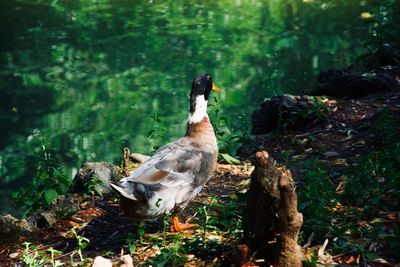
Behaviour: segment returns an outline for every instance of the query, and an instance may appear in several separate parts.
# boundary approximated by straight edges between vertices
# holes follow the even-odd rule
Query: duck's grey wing
[[[203,159],[203,154],[195,144],[184,138],[183,138],[175,142],[167,145],[159,149],[149,160],[145,162],[128,177],[123,179],[124,181],[147,184],[161,184],[167,186],[176,186],[184,184],[192,183],[197,173],[199,173],[201,164]]]

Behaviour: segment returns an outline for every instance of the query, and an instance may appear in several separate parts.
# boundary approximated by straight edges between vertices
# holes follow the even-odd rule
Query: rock
[[[107,194],[111,192],[110,181],[118,182],[122,177],[118,172],[118,167],[110,163],[104,162],[88,162],[83,164],[75,176],[73,180],[72,187],[72,191],[76,193],[86,193],[90,191],[99,195]]]
[[[12,253],[9,255],[9,258],[13,259],[17,258],[20,254],[16,252]]]
[[[19,235],[25,232],[30,232],[32,231],[32,227],[30,226],[26,220],[20,220],[10,215],[6,215],[4,216],[0,216],[0,244],[8,244],[18,242],[18,239]]]
[[[257,110],[252,113],[252,133],[256,135],[265,134],[272,131],[285,129],[285,130],[305,128],[313,126],[326,120],[324,115],[328,109],[325,106],[321,97],[303,96],[296,96],[285,94],[284,95],[272,97],[265,100]]]
[[[57,222],[57,217],[55,213],[51,212],[45,212],[41,213],[41,214],[46,221],[49,226],[50,224],[50,226]]]
[[[363,66],[368,69],[372,71],[383,71],[395,74],[400,74],[400,45],[396,45],[384,43],[375,51],[371,53],[366,55],[366,57],[363,61]]]
[[[60,195],[57,199],[53,201],[52,205],[46,210],[40,209],[35,211],[27,220],[29,224],[35,227],[42,229],[52,225],[61,217],[69,213],[73,213],[79,210],[81,201],[81,196],[76,194],[74,195],[67,195],[69,196]]]
[[[80,195],[74,194],[76,195],[69,195],[67,196],[61,195],[54,201],[53,202],[49,210],[50,210],[58,215],[64,215],[69,213],[73,213],[79,210],[80,210],[80,204],[82,200]]]
[[[124,263],[119,266],[121,267],[134,267],[133,262],[133,260],[131,256],[129,255],[122,255],[120,258],[120,260]]]
[[[318,83],[317,88],[312,91],[312,95],[318,95],[331,96],[339,98],[358,98],[369,94],[393,91],[400,88],[399,84],[394,77],[386,73],[370,73],[364,74],[348,69],[328,69],[320,72],[317,81]]]
[[[42,214],[42,213],[46,213],[46,211],[42,209],[39,209],[32,213],[32,215],[27,219],[28,221],[28,223],[36,228],[42,229],[48,227],[49,225],[47,221],[43,215]]]
[[[112,267],[112,263],[111,260],[105,258],[101,256],[97,256],[94,260],[92,267]]]

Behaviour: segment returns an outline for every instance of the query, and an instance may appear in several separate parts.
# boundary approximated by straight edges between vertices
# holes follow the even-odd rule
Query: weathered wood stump
[[[302,266],[302,254],[300,246],[297,244],[298,236],[303,220],[302,214],[297,211],[297,196],[295,190],[295,185],[289,171],[282,166],[280,166],[270,157],[266,151],[256,152],[254,164],[255,168],[251,176],[251,182],[247,200],[247,222],[245,228],[245,233],[250,245],[251,250],[257,254],[257,258],[264,258],[271,266],[288,267]]]

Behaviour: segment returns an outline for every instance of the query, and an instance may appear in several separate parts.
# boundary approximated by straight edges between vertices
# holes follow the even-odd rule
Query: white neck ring
[[[188,118],[189,124],[191,124],[198,123],[202,121],[204,117],[208,118],[207,109],[207,105],[208,101],[206,99],[205,101],[204,95],[197,95],[195,99],[195,110],[194,112],[189,114],[189,120]]]

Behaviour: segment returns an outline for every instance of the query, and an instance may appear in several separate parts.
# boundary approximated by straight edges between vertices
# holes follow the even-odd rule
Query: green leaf
[[[129,245],[129,249],[130,253],[131,254],[135,253],[137,250],[137,248],[135,246],[131,245]]]
[[[44,194],[47,204],[49,205],[59,196],[58,192],[52,189],[50,189],[46,191],[45,190]]]
[[[232,164],[240,164],[240,161],[232,156],[226,153],[222,153],[220,154],[221,156],[227,163]]]
[[[139,236],[144,236],[145,232],[145,230],[143,229],[139,229],[137,232]]]

